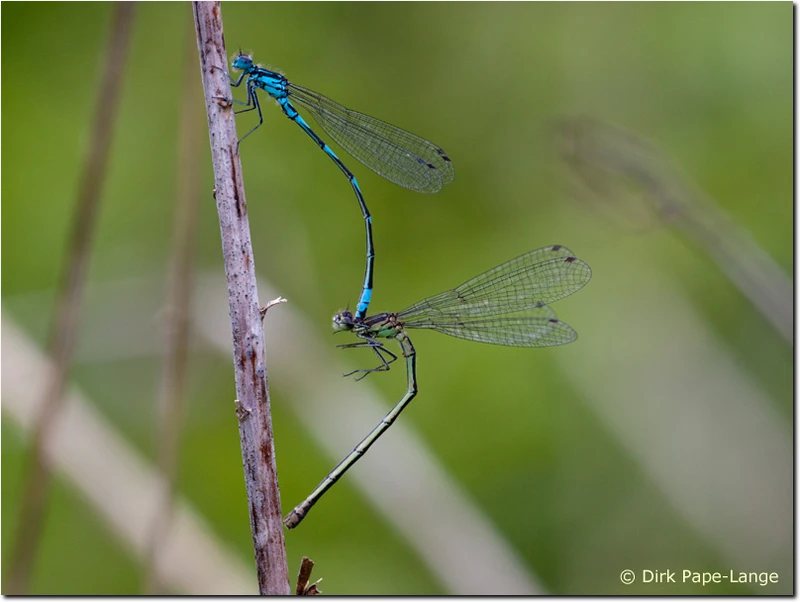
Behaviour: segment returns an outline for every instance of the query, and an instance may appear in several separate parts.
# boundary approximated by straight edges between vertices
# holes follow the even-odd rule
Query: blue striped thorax
[[[288,80],[282,75],[254,64],[252,59],[249,55],[243,54],[239,54],[234,59],[232,63],[233,68],[245,72],[248,76],[248,83],[264,90],[273,98],[280,100],[288,97]]]

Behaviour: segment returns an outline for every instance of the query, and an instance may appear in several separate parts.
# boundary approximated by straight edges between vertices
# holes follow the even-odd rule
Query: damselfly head
[[[333,328],[335,332],[352,330],[354,323],[354,318],[352,313],[348,310],[344,310],[333,317]]]
[[[240,51],[234,58],[232,62],[233,68],[238,70],[247,71],[254,66],[253,61],[251,56],[245,54]]]

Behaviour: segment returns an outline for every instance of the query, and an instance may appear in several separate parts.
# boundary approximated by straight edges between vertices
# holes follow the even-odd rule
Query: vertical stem
[[[31,573],[41,539],[51,475],[43,456],[43,447],[50,438],[55,419],[60,408],[72,359],[77,332],[101,191],[108,162],[114,123],[116,118],[128,50],[134,3],[122,2],[115,4],[103,74],[97,90],[96,109],[91,130],[91,137],[77,196],[77,203],[66,255],[67,259],[56,303],[49,344],[50,370],[45,376],[44,399],[33,429],[29,461],[22,493],[16,538],[13,547],[8,585],[4,593],[22,595],[28,592]]]
[[[190,299],[193,281],[194,244],[200,195],[199,186],[201,131],[197,126],[202,115],[194,54],[195,44],[193,32],[187,28],[187,49],[182,87],[178,140],[178,162],[171,259],[166,280],[166,297],[164,317],[165,346],[163,358],[163,369],[156,428],[157,462],[160,474],[159,497],[152,519],[144,571],[145,591],[150,594],[164,593],[158,570],[160,557],[170,533],[179,461],[179,453],[184,414],[184,404],[189,331]]]
[[[267,386],[264,339],[256,283],[254,262],[233,111],[231,105],[219,98],[231,98],[219,2],[193,2],[197,39],[208,120],[225,270],[227,281],[233,345],[233,354],[240,436],[246,486],[260,593],[289,595],[290,591],[274,452],[269,396]]]

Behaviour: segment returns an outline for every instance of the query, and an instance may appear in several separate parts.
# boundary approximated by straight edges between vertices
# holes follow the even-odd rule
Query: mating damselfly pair
[[[425,299],[400,312],[367,316],[373,285],[374,253],[371,216],[356,178],[329,147],[300,116],[292,101],[309,111],[325,132],[352,156],[383,177],[406,188],[420,192],[435,193],[454,178],[452,161],[442,149],[426,140],[387,123],[348,109],[317,93],[289,82],[283,75],[254,64],[250,55],[239,53],[231,65],[242,74],[230,83],[236,88],[246,80],[247,102],[233,101],[246,107],[236,113],[257,110],[259,122],[242,140],[262,125],[263,121],[257,90],[262,89],[277,101],[285,115],[305,131],[346,176],[357,198],[366,226],[367,255],[364,281],[356,312],[344,311],[334,317],[334,330],[353,332],[361,341],[339,347],[371,349],[379,360],[377,367],[351,372],[360,374],[359,379],[373,372],[387,371],[398,358],[380,339],[396,339],[406,363],[407,392],[373,430],[330,472],[310,495],[286,516],[284,523],[289,529],[297,526],[321,497],[375,442],[391,425],[417,394],[416,373],[416,351],[406,330],[429,329],[467,340],[516,347],[540,347],[561,345],[573,341],[577,335],[571,327],[559,320],[549,305],[579,290],[591,277],[590,267],[562,245],[553,245],[529,252],[478,275],[456,288]]]

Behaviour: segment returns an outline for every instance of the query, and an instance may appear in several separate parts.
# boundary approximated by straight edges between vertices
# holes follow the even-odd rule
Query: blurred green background
[[[548,123],[562,115],[587,114],[625,127],[657,143],[790,276],[793,272],[792,4],[786,3],[567,4],[489,3],[233,3],[222,6],[229,55],[240,47],[301,85],[428,138],[446,150],[455,163],[456,180],[434,197],[399,189],[340,153],[360,181],[373,216],[377,257],[373,311],[396,311],[528,250],[555,243],[566,245],[594,268],[588,287],[553,308],[580,333],[578,341],[565,348],[523,350],[475,344],[425,332],[416,335],[421,393],[401,420],[414,429],[541,591],[562,594],[788,593],[792,591],[792,350],[707,256],[668,227],[626,232],[571,201],[548,137]],[[138,453],[152,461],[160,364],[159,313],[135,317],[136,298],[103,293],[141,281],[163,285],[170,246],[184,67],[193,17],[188,3],[142,3],[137,9],[123,94],[93,253],[83,333],[71,380]],[[2,275],[3,316],[44,347],[85,151],[112,7],[101,3],[9,3],[3,11],[3,146]],[[307,320],[322,347],[349,341],[330,338],[330,317],[358,297],[363,267],[363,226],[351,190],[337,169],[269,100],[263,101],[265,125],[241,146],[257,270],[290,303],[269,313],[267,324],[291,310]],[[435,594],[453,591],[405,534],[359,494],[348,474],[286,539],[293,576],[302,554],[315,560],[325,594]],[[248,570],[252,565],[252,546],[243,484],[230,356],[193,336],[186,429],[181,450],[179,490]],[[44,594],[125,594],[141,592],[142,559],[120,542],[72,480],[57,472],[31,591]],[[283,510],[300,501],[350,446],[329,457],[305,426],[315,418],[292,411],[298,395],[269,361],[268,365]],[[2,423],[3,563],[8,566],[25,463],[26,436],[5,410]],[[217,276],[220,295],[225,291],[207,137],[203,134],[196,175],[202,181],[196,269]],[[641,570],[779,571],[780,583],[766,587],[740,585],[642,584]],[[400,367],[347,388],[373,387],[389,407],[405,390]],[[353,370],[373,361],[364,353],[329,355]],[[619,583],[624,568],[638,572],[634,586]],[[237,117],[240,134],[255,125],[255,116]],[[3,408],[9,403],[4,363]],[[303,365],[303,349],[290,361]]]

